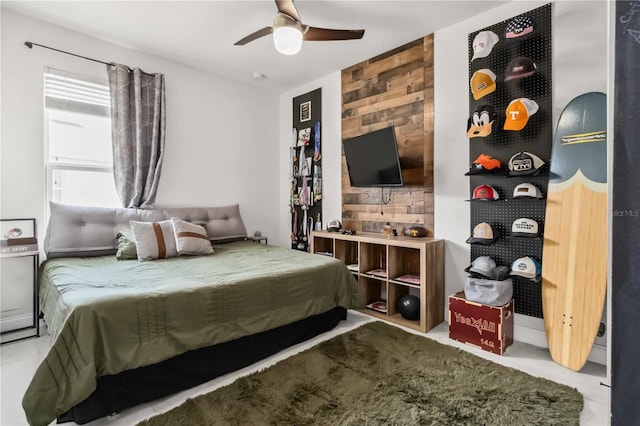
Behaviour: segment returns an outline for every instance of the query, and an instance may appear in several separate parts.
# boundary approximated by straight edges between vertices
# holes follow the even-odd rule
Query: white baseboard
[[[544,348],[548,348],[548,347],[545,331],[524,326],[514,325],[514,340]],[[587,360],[602,365],[607,365],[607,350],[606,346],[595,344],[593,347]]]
[[[8,318],[4,318],[0,320],[0,332],[7,332],[33,326],[33,313],[28,313],[26,314],[12,317]]]
[[[514,340],[520,342],[548,349],[548,345],[544,328],[544,320],[542,319],[520,314],[514,314]],[[607,347],[599,344],[594,344],[588,359],[588,361],[607,366]],[[445,320],[448,320],[448,313]]]

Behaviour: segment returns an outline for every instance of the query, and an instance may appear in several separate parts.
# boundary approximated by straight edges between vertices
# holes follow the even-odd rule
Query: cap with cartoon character
[[[468,120],[467,133],[467,138],[480,137],[485,137],[490,135],[492,131],[492,127],[497,117],[494,107],[490,105],[483,105],[476,108],[476,109]]]

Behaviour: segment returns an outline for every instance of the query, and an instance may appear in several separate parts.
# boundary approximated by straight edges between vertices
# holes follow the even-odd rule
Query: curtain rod
[[[91,61],[113,66],[117,65],[113,62],[107,62],[87,57],[76,54],[58,49],[51,47],[28,41],[23,43],[31,50],[34,46],[38,46],[44,48],[56,51],[62,53],[77,57]],[[129,71],[133,71],[131,67],[127,67]],[[149,74],[141,70],[140,70],[143,74]]]
[[[78,57],[84,59],[100,63],[107,65],[115,65],[115,64],[111,62],[112,63],[102,61],[87,57],[76,54],[58,49],[32,42],[27,41],[24,43],[28,48],[32,49],[33,45],[48,49],[56,51],[62,53]]]

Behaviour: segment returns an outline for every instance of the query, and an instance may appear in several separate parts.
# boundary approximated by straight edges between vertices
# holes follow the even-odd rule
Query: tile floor
[[[442,343],[461,348],[498,363],[524,371],[535,376],[541,376],[577,388],[584,396],[585,405],[581,415],[581,426],[604,426],[608,424],[608,388],[600,383],[606,381],[606,367],[589,362],[581,372],[573,372],[553,362],[546,349],[518,342],[509,347],[504,356],[498,356],[452,340],[448,339],[448,323],[442,323],[425,335],[430,338]],[[0,425],[5,426],[27,425],[20,403],[25,390],[35,370],[48,351],[50,337],[44,336],[6,344],[0,347]],[[133,425],[142,420],[168,410],[180,404],[187,399],[231,383],[239,377],[264,368],[316,344],[372,320],[372,318],[359,312],[349,311],[349,318],[332,331],[290,348],[249,367],[223,376],[201,385],[174,395],[126,410],[117,415],[97,420],[88,425],[94,426]]]

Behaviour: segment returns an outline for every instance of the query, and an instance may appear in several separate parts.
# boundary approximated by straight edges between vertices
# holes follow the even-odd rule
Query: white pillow
[[[172,222],[169,220],[157,222],[144,222],[130,221],[131,228],[133,232],[136,244],[136,248],[139,261],[142,261],[174,257],[178,255]]]
[[[206,228],[199,224],[187,222],[178,218],[172,217],[171,219],[175,236],[177,250],[179,254],[198,255],[210,254],[214,252],[211,243],[208,239]]]

